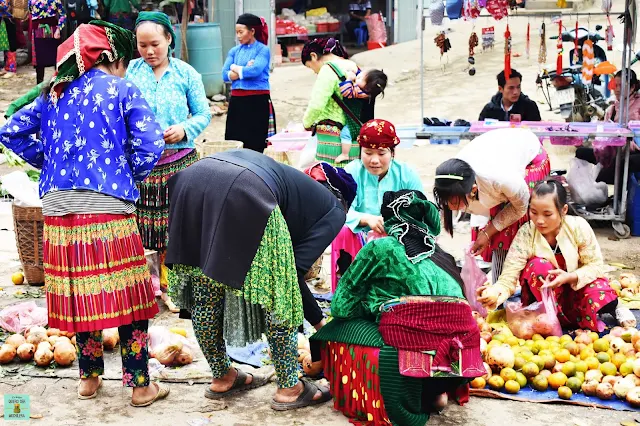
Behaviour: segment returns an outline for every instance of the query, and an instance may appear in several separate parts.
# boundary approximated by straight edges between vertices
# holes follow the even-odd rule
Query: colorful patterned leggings
[[[122,359],[123,377],[123,385],[127,387],[142,387],[149,386],[148,359],[149,361],[148,346],[149,336],[147,332],[148,328],[148,320],[132,322],[132,324],[118,327]],[[81,379],[101,376],[104,372],[103,345],[102,331],[97,331],[77,333],[76,338],[80,377]]]
[[[192,319],[195,335],[209,365],[214,378],[221,378],[230,370],[231,363],[226,351],[226,347],[223,336],[224,314],[224,299],[225,291],[224,287],[212,284],[211,280],[203,278],[193,280],[194,305],[192,312]],[[295,386],[298,381],[297,342],[297,333],[295,328],[285,328],[280,326],[273,315],[267,315],[267,336],[277,376],[279,388],[287,388]]]

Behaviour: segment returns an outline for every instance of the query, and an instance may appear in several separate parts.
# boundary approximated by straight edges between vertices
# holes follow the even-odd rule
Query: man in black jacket
[[[485,106],[480,114],[479,121],[487,119],[494,119],[502,121],[541,121],[540,113],[536,103],[521,92],[521,87],[522,75],[512,68],[510,78],[506,80],[504,71],[500,72],[497,76],[499,91]]]

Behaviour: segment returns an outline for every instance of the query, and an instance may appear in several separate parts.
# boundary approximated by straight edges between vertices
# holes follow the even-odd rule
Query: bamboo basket
[[[43,233],[44,219],[41,207],[21,207],[13,204],[12,208],[14,223],[14,228],[19,256],[27,282],[31,285],[44,284],[43,252]]]
[[[196,148],[201,158],[207,157],[216,153],[237,149],[243,149],[243,143],[239,141],[210,141],[204,140],[204,141],[196,143]]]
[[[266,147],[263,154],[273,159],[278,162],[288,165],[290,165],[289,159],[286,152],[275,151],[272,147]]]

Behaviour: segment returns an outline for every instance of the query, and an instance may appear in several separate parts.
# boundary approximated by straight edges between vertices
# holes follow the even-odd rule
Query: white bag
[[[31,181],[28,175],[23,171],[15,171],[3,176],[0,179],[3,189],[13,197],[15,205],[21,207],[42,207],[42,202],[39,196],[38,183]]]
[[[570,163],[570,169],[567,175],[567,180],[571,193],[572,198],[576,203],[584,205],[600,205],[605,203],[608,198],[608,187],[606,183],[602,182],[596,182],[597,177],[602,168],[601,164],[594,165],[586,161],[577,158],[573,158]]]
[[[313,135],[309,140],[301,152],[297,163],[296,168],[300,169],[304,169],[312,164],[316,161],[317,145],[317,135]]]

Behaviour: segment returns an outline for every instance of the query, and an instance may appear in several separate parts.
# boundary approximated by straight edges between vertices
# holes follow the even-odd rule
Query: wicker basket
[[[44,218],[42,212],[42,208],[36,207],[20,207],[13,204],[12,208],[14,223],[14,228],[19,256],[27,282],[32,285],[40,284],[44,284],[43,249],[43,234]]]
[[[267,147],[264,151],[264,155],[265,155],[273,159],[278,162],[288,165],[290,164],[287,154],[287,152],[276,151],[271,147]]]
[[[243,143],[239,141],[210,141],[204,140],[204,141],[196,143],[196,148],[200,155],[200,158],[203,158],[213,154],[230,150],[243,148]]]

